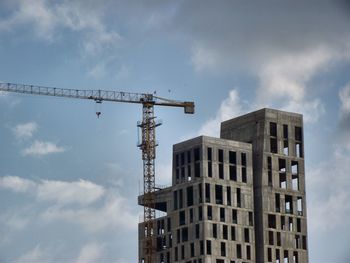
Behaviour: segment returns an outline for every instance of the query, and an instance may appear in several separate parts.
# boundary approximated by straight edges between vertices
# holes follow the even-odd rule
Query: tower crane
[[[184,113],[189,114],[194,114],[194,102],[180,101],[158,97],[153,94],[145,93],[135,93],[104,90],[94,90],[66,89],[23,84],[7,83],[0,83],[0,91],[35,95],[39,95],[70,98],[94,100],[97,103],[104,101],[142,104],[142,120],[137,124],[141,129],[141,143],[137,146],[142,150],[144,190],[144,225],[145,229],[144,249],[145,263],[151,263],[155,262],[154,254],[155,250],[154,232],[155,206],[155,166],[156,150],[155,129],[159,124],[155,121],[154,110],[154,105],[184,108]],[[99,116],[100,112],[95,113]]]

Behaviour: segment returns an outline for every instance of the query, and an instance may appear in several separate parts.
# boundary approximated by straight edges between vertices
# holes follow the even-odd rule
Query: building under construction
[[[302,115],[270,109],[263,109],[221,123],[220,138],[201,136],[173,145],[173,165],[172,186],[156,191],[154,208],[167,214],[154,220],[152,233],[154,246],[152,262],[215,263],[261,262],[308,263],[307,238],[307,224],[304,163],[303,122]],[[144,246],[145,228],[144,223],[139,223],[139,263],[144,262]],[[144,197],[140,195],[139,204],[143,204]]]

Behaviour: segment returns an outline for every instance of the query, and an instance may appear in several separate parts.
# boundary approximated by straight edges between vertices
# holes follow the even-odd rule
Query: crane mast
[[[154,110],[155,105],[163,106],[178,107],[184,108],[184,113],[189,114],[194,114],[194,103],[161,98],[147,93],[135,93],[104,90],[95,90],[67,89],[20,84],[10,83],[0,83],[0,91],[10,92],[34,95],[38,95],[93,100],[99,103],[103,101],[134,103],[142,104],[142,121],[137,124],[141,129],[141,143],[137,146],[142,150],[144,190],[144,231],[145,235],[143,247],[144,251],[144,263],[155,263],[154,253],[155,255],[155,244],[154,235],[155,231],[154,220],[156,218],[155,207],[155,175],[156,143],[156,135],[155,131],[156,127],[160,125],[155,121]]]

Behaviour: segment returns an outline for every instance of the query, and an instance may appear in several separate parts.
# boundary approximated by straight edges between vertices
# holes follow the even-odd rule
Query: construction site
[[[305,181],[303,127],[303,117],[299,114],[266,108],[221,122],[220,138],[209,137],[204,135],[173,145],[172,176],[172,186],[164,188],[156,187],[155,161],[156,155],[156,127],[159,126],[154,115],[154,106],[180,107],[188,114],[194,114],[194,102],[180,101],[162,98],[150,94],[95,90],[82,90],[64,89],[7,83],[1,83],[0,91],[37,95],[93,100],[99,104],[104,101],[142,104],[142,120],[137,124],[141,130],[142,141],[138,146],[142,151],[143,171],[143,194],[138,197],[138,204],[144,207],[143,221],[138,225],[139,252],[138,263],[169,263],[173,262],[194,263],[238,263],[249,262],[308,263],[307,224]],[[164,215],[157,218],[156,211],[161,211]],[[102,113],[96,112],[98,117]]]

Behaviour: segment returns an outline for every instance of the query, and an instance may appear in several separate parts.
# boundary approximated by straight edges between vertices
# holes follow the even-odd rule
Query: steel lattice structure
[[[145,238],[144,249],[145,263],[154,263],[154,257],[155,247],[154,232],[155,206],[155,174],[156,142],[156,135],[155,131],[156,127],[160,125],[155,121],[154,110],[155,105],[163,106],[180,107],[184,108],[185,113],[190,114],[194,114],[194,102],[186,102],[162,98],[146,93],[136,93],[102,90],[63,89],[59,88],[10,83],[0,83],[0,91],[10,92],[34,95],[38,95],[93,100],[99,103],[103,101],[134,103],[143,104],[142,120],[138,125],[141,129],[142,142],[138,145],[142,152],[144,189],[144,214]]]

